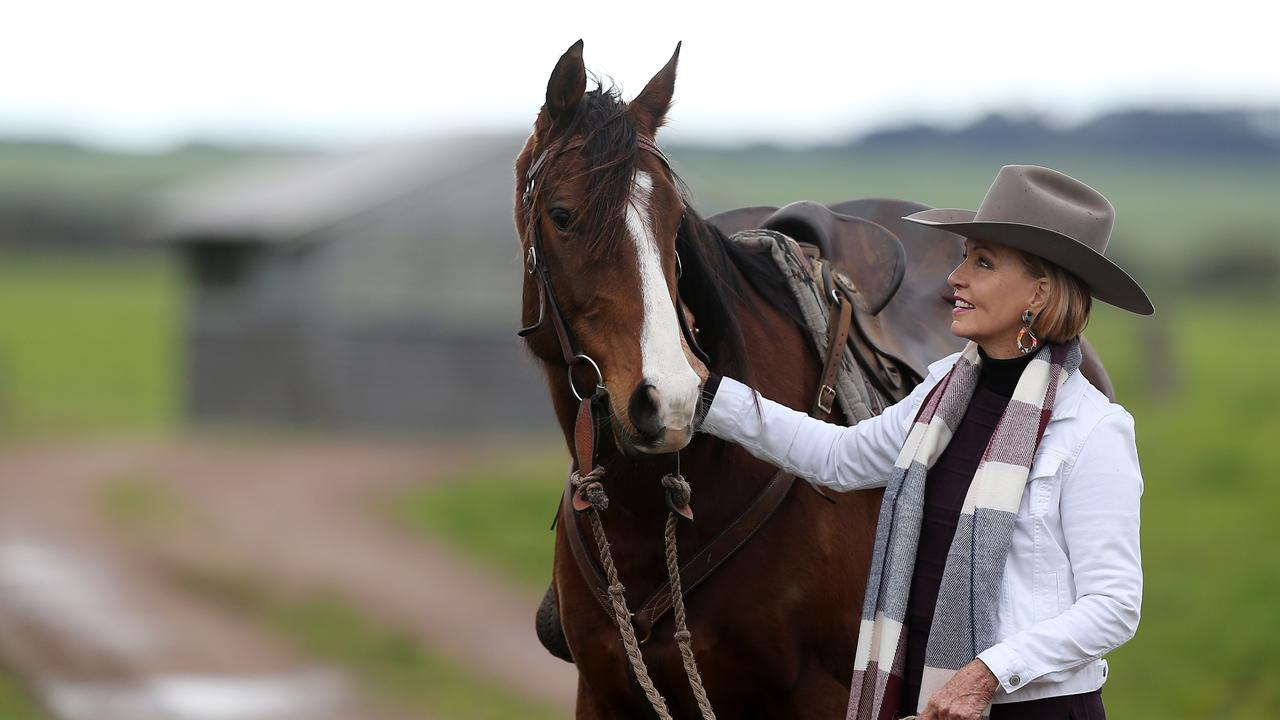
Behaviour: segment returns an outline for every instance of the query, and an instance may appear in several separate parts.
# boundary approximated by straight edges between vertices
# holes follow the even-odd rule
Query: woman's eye
[[[993,267],[990,261],[983,257],[979,257],[978,264],[982,267],[989,268]]]
[[[549,213],[552,221],[556,228],[562,231],[568,230],[572,223],[572,216],[570,212],[561,208],[552,208]]]

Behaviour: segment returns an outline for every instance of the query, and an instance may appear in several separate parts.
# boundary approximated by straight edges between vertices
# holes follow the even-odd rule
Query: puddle
[[[342,706],[349,693],[340,675],[325,671],[307,671],[273,676],[222,677],[173,675],[152,677],[140,683],[129,685],[117,683],[46,683],[44,694],[49,706],[58,717],[67,720],[278,720],[309,717],[319,713],[330,713]]]

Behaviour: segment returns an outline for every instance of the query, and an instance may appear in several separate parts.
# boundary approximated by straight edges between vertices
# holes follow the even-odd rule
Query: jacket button
[[[1009,683],[1013,686],[1017,686],[1020,684],[1021,680],[1020,676],[1014,673],[1009,679]]]

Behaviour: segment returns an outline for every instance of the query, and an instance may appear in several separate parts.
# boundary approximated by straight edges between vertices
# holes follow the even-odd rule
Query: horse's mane
[[[696,319],[699,330],[699,344],[707,353],[714,371],[751,383],[747,353],[736,308],[742,307],[743,291],[740,277],[746,277],[752,288],[799,327],[804,329],[805,323],[799,306],[768,253],[752,252],[732,242],[720,229],[703,220],[686,201],[684,218],[676,240],[676,247],[682,262],[682,273],[678,288],[682,299]]]

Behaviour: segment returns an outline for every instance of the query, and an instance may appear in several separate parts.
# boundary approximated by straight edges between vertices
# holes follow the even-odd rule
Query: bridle
[[[544,169],[556,156],[582,148],[586,142],[585,138],[576,137],[567,141],[550,143],[534,160],[526,173],[521,202],[530,222],[530,242],[525,258],[526,271],[535,278],[539,295],[538,316],[534,322],[518,331],[519,337],[527,337],[543,326],[550,306],[551,325],[556,333],[567,370],[569,387],[574,396],[580,401],[592,395],[602,395],[606,390],[601,369],[596,361],[581,351],[554,293],[544,251],[540,220],[531,212],[537,195],[536,191]],[[675,301],[675,308],[681,333],[692,352],[705,364],[709,364],[709,357],[696,341],[696,329],[691,327],[686,319],[683,303],[677,290]],[[577,390],[573,376],[573,367],[580,364],[589,364],[597,376],[597,383],[592,393],[586,396]],[[656,157],[670,174],[671,168],[670,161],[649,136],[638,134],[637,141],[639,147]],[[677,285],[682,273],[682,266],[678,252],[675,257]],[[686,216],[682,213],[681,224]]]
[[[596,463],[596,427],[608,394],[598,362],[580,350],[553,291],[542,240],[540,219],[532,212],[542,171],[551,158],[582,147],[586,140],[577,138],[562,143],[553,142],[538,155],[527,171],[521,200],[522,208],[532,226],[530,242],[526,257],[526,270],[537,282],[539,294],[538,318],[530,325],[519,329],[518,336],[527,337],[545,324],[547,306],[566,366],[570,391],[579,402],[574,431],[574,461],[557,519],[569,512],[586,515],[596,540],[597,551],[607,579],[607,597],[596,596],[619,631],[627,659],[640,687],[660,720],[672,720],[665,700],[651,679],[639,646],[649,638],[637,638],[633,624],[634,613],[627,608],[624,585],[620,582],[600,516],[609,504],[602,481],[607,470]],[[677,521],[693,521],[689,483],[679,474],[678,453],[676,472],[662,477],[669,512],[663,532],[672,610],[676,625],[675,640],[682,658],[684,669],[703,720],[716,720],[698,671],[685,618],[676,533]],[[690,349],[703,362],[709,364],[708,356],[699,346],[687,320],[677,287],[683,269],[676,253],[677,288],[675,306],[681,332]],[[596,374],[596,388],[587,396],[577,391],[572,370],[577,364],[589,364]],[[670,174],[670,161],[648,136],[637,135],[638,145],[659,159]],[[585,552],[579,531],[569,530],[568,535],[575,555]]]

